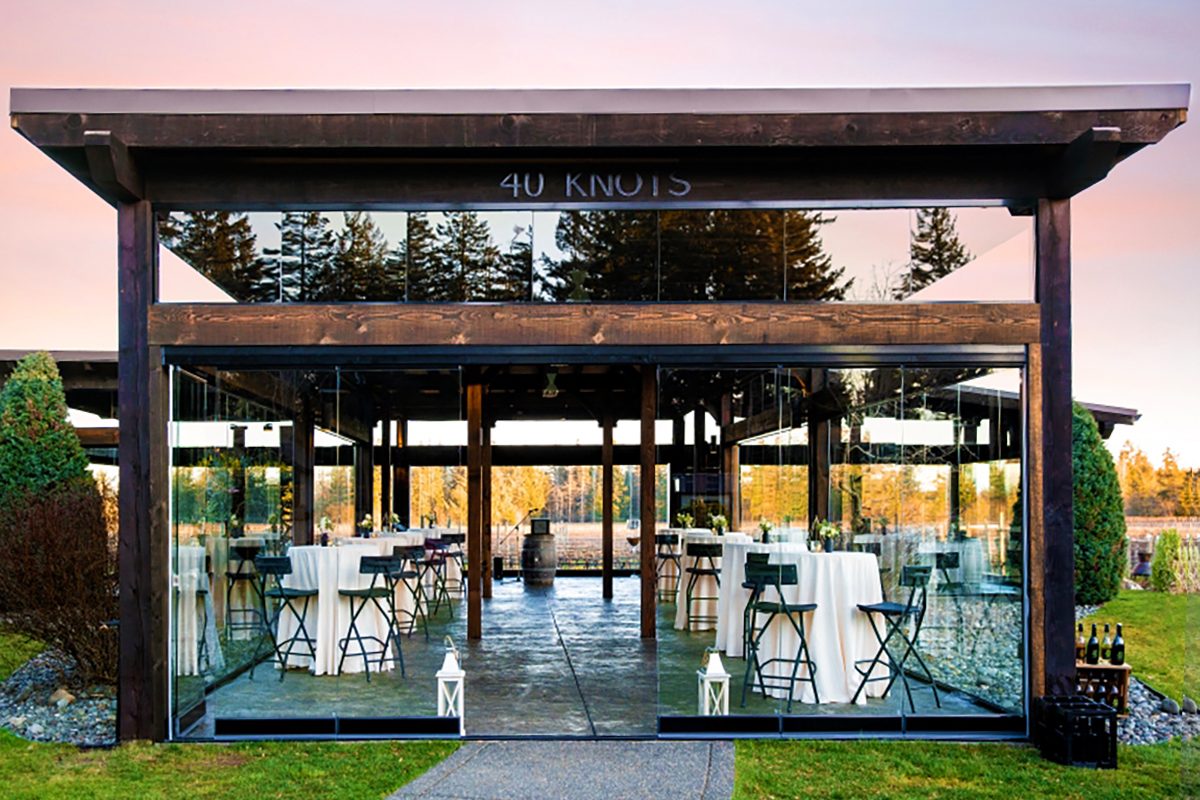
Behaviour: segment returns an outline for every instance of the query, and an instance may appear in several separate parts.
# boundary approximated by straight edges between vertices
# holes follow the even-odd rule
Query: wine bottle
[[[1100,649],[1100,643],[1097,634],[1097,625],[1093,623],[1090,637],[1086,645],[1085,662],[1090,665],[1094,665],[1099,663]]]
[[[1122,623],[1117,623],[1116,635],[1112,643],[1110,655],[1110,663],[1114,666],[1122,666],[1125,662],[1125,643],[1122,634]]]
[[[1100,657],[1101,661],[1109,661],[1112,642],[1109,623],[1104,623],[1104,636],[1101,642],[1100,649]]]
[[[1083,623],[1078,623],[1078,634],[1075,646],[1075,655],[1076,661],[1083,661],[1085,656],[1087,639],[1084,631],[1084,627]]]

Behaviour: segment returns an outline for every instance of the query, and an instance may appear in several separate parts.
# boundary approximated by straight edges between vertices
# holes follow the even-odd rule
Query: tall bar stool
[[[659,600],[673,600],[676,595],[681,573],[681,554],[678,550],[679,540],[679,534],[675,533],[655,534],[656,548],[656,582]],[[668,563],[674,565],[673,573],[666,573]]]
[[[745,707],[747,694],[752,687],[766,692],[768,688],[782,688],[786,682],[788,694],[787,713],[791,713],[796,683],[811,683],[815,704],[820,702],[815,676],[817,668],[811,657],[807,642],[804,615],[815,611],[818,606],[813,603],[789,603],[784,597],[782,586],[797,586],[797,566],[791,563],[783,565],[764,563],[759,559],[752,561],[748,558],[745,568],[747,582],[752,592],[744,613],[748,623],[745,634],[746,638],[747,667],[743,682],[742,707]],[[799,639],[795,657],[760,658],[762,640],[775,618],[782,615],[787,618]],[[787,663],[792,665],[790,676],[764,676],[763,668],[772,663]],[[766,600],[766,594],[769,589],[774,589],[776,600]],[[766,616],[760,626],[758,621],[759,613]],[[802,677],[798,671],[803,664],[806,676]],[[747,554],[765,556],[768,554]]]
[[[261,548],[255,545],[240,545],[229,548],[229,562],[226,573],[225,604],[225,630],[227,639],[232,639],[233,632],[261,630],[263,623],[259,609],[262,604],[258,594],[259,587],[254,568],[254,560],[259,555]],[[233,604],[233,595],[239,585],[247,585],[251,594],[251,607],[241,606],[235,608]]]
[[[424,545],[395,546],[392,551],[397,567],[392,574],[393,579],[400,582],[414,598],[414,609],[410,611],[406,609],[397,609],[397,617],[406,616],[408,623],[408,635],[415,633],[418,616],[420,618],[426,640],[429,640],[427,608],[429,601],[424,589],[424,585],[421,579],[421,563],[424,558],[425,550]]]
[[[465,573],[465,554],[463,548],[467,535],[463,533],[448,533],[441,536],[441,540],[446,544],[447,548],[445,555],[447,562],[446,579],[447,593],[453,592],[461,597],[465,590],[465,583],[462,577]],[[459,570],[459,578],[451,579],[448,568],[451,561],[457,563]]]
[[[432,606],[432,611],[427,607],[427,613],[437,614],[444,599],[447,606],[453,610],[447,586],[447,554],[450,547],[440,538],[430,538],[426,539],[424,546],[425,550],[425,556],[421,562],[421,581],[429,586],[426,595]]]
[[[339,589],[338,596],[349,599],[351,615],[346,637],[339,640],[340,657],[336,674],[341,674],[351,641],[357,642],[360,653],[354,657],[363,657],[367,682],[370,682],[370,665],[372,656],[377,656],[380,670],[387,661],[399,662],[402,677],[406,676],[401,643],[396,627],[396,611],[394,601],[398,580],[395,576],[398,571],[398,564],[393,556],[361,556],[359,574],[372,576],[368,588]],[[374,635],[364,635],[358,625],[359,618],[369,605],[373,606],[386,620],[387,632],[383,640]],[[367,650],[366,642],[378,643],[380,650]],[[396,654],[391,655],[393,646]]]
[[[856,661],[855,668],[863,677],[851,701],[852,705],[868,683],[887,679],[886,694],[899,676],[905,690],[911,709],[915,714],[915,706],[905,665],[910,655],[915,657],[920,670],[933,692],[935,703],[940,709],[940,701],[933,677],[916,648],[927,606],[927,588],[933,567],[926,565],[907,565],[902,568],[900,586],[908,589],[907,601],[903,604],[887,601],[875,604],[858,604],[859,610],[867,614],[880,647],[873,659]],[[889,666],[889,676],[871,677],[871,673],[885,655]],[[886,622],[886,633],[882,632],[876,621],[877,614]],[[905,625],[910,619],[915,622],[911,636],[906,632]],[[898,659],[894,650],[898,647],[904,647],[903,653]],[[860,664],[869,664],[864,670]],[[899,640],[892,646],[893,639]]]
[[[723,545],[716,543],[708,543],[688,542],[686,545],[687,555],[693,564],[684,571],[689,575],[685,595],[687,622],[687,630],[691,630],[693,622],[701,623],[705,622],[716,623],[718,618],[714,615],[703,615],[693,614],[693,601],[719,600],[717,596],[705,596],[693,594],[699,579],[706,576],[714,578],[719,591],[720,583],[720,571],[714,560],[723,556]],[[707,561],[707,567],[699,565],[702,559]]]
[[[272,640],[274,653],[279,662],[281,683],[285,676],[288,661],[297,643],[303,643],[315,663],[316,657],[315,638],[307,632],[306,620],[311,600],[319,595],[317,589],[283,587],[283,578],[292,573],[291,559],[287,556],[266,556],[259,554],[254,561],[259,584],[259,596],[261,604],[261,618],[264,622],[262,633],[264,638]],[[280,641],[277,635],[279,620],[285,608],[297,618],[297,629],[294,635]],[[253,657],[249,678],[253,681],[254,671],[260,658],[263,638],[260,638]],[[269,613],[267,607],[268,597],[276,603],[274,613]]]

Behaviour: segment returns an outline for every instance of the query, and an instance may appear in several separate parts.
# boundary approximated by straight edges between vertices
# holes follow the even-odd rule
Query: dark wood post
[[[1074,631],[1074,563],[1072,433],[1072,372],[1070,281],[1070,199],[1039,201],[1036,220],[1037,258],[1037,298],[1041,314],[1040,358],[1041,380],[1041,405],[1029,412],[1040,414],[1043,449],[1041,507],[1044,562],[1044,629],[1031,631],[1031,639],[1040,637],[1044,648],[1044,694],[1072,694],[1075,688]],[[1037,513],[1039,509],[1029,508],[1029,514]]]
[[[368,442],[357,442],[354,447],[355,467],[355,530],[357,530],[358,522],[373,511],[374,499],[374,455],[372,443]]]
[[[686,421],[682,415],[672,418],[672,443],[670,463],[670,483],[668,491],[668,504],[667,527],[671,527],[682,510],[682,487],[680,478],[686,471],[686,466],[684,462]]]
[[[482,634],[481,620],[482,606],[481,602],[482,574],[481,563],[483,558],[482,535],[482,385],[477,377],[472,377],[466,386],[467,421],[468,427],[468,455],[467,474],[468,486],[467,541],[468,545],[467,562],[468,639],[480,639]]]
[[[380,473],[381,521],[382,530],[389,530],[388,516],[392,511],[392,484],[393,480],[394,444],[392,436],[392,422],[390,418],[390,413],[385,413],[382,423],[381,441],[382,445],[382,460]]]
[[[611,600],[613,596],[613,513],[614,467],[613,438],[614,418],[612,412],[606,411],[603,415],[602,423],[603,433],[602,458],[602,598]]]
[[[654,545],[656,512],[655,501],[655,430],[657,399],[657,377],[655,365],[642,365],[640,456],[640,550],[641,598],[641,638],[652,639],[656,637],[656,604],[655,549]]]
[[[827,522],[830,515],[830,424],[828,420],[819,419],[815,420],[810,417],[809,424],[808,468],[809,502],[808,520],[810,533],[817,518]],[[822,369],[812,369],[810,377],[810,392],[814,395],[826,387],[826,371]]]
[[[118,203],[119,362],[118,366],[120,491],[119,498],[119,561],[120,605],[117,736],[122,741],[140,739],[165,740],[168,733],[168,691],[169,679],[167,637],[170,603],[169,579],[170,529],[167,516],[168,480],[168,375],[163,368],[161,348],[148,345],[148,306],[157,299],[157,243],[155,215],[149,201]]]
[[[314,539],[315,465],[313,411],[310,399],[305,396],[300,398],[292,429],[293,501],[293,526],[292,543],[299,545],[311,545]]]
[[[482,572],[482,599],[491,599],[493,592],[492,583],[493,579],[492,560],[493,554],[492,521],[492,482],[491,475],[492,469],[491,422],[487,421],[482,427],[481,476],[481,506],[482,552],[481,564]]]
[[[394,465],[393,472],[393,508],[403,525],[411,528],[410,477],[410,470],[406,453],[408,434],[407,419],[397,419],[396,423],[397,427],[397,459],[399,463]]]

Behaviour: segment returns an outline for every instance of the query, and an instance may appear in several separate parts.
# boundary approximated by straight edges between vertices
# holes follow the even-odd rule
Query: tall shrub
[[[1153,590],[1161,592],[1169,592],[1176,588],[1178,574],[1180,570],[1182,539],[1177,529],[1168,529],[1161,532],[1155,544],[1151,568],[1150,586]]]
[[[19,363],[0,392],[0,510],[7,507],[15,495],[25,492],[42,492],[54,486],[79,480],[90,482],[87,459],[74,428],[69,422],[65,397],[57,365],[48,353],[38,352],[29,355]]]
[[[1096,423],[1089,411],[1076,403],[1073,412],[1074,534],[1076,603],[1094,606],[1116,597],[1126,566],[1126,530],[1121,490],[1111,454],[1105,448]]]

